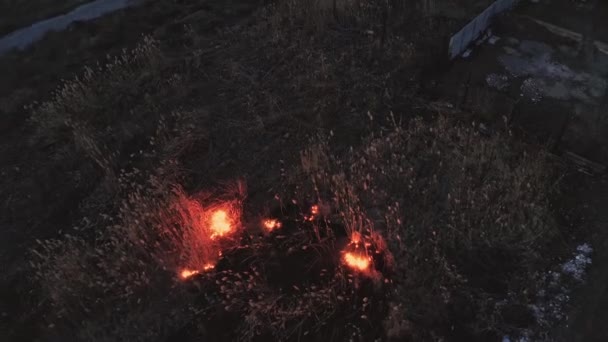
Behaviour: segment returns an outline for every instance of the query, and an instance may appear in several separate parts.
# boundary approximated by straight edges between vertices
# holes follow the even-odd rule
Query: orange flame
[[[179,273],[179,277],[184,280],[185,280],[192,277],[193,276],[201,273],[201,271],[185,268]],[[211,270],[215,268],[215,265],[211,263],[207,263],[203,265],[203,271],[207,271]]]
[[[184,281],[185,280],[195,275],[200,273],[200,272],[196,270],[184,269],[180,272],[180,279],[181,277]]]
[[[210,228],[212,233],[211,238],[220,237],[224,236],[231,232],[233,228],[232,223],[229,217],[227,211],[220,209],[213,212],[211,217]]]
[[[347,266],[357,271],[363,272],[369,270],[371,263],[371,261],[369,257],[356,254],[347,251],[344,255],[344,261]]]
[[[275,219],[264,219],[262,223],[264,228],[269,232],[274,230],[277,229],[281,228],[282,224],[281,222]]]
[[[361,242],[361,233],[360,233],[357,231],[353,231],[351,235],[351,243],[357,245]]]
[[[319,212],[319,206],[317,205],[312,205],[310,211],[311,215],[304,215],[304,219],[311,222],[315,220],[316,216],[318,216]]]

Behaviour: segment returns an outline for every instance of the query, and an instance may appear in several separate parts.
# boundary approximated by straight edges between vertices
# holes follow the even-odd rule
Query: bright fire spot
[[[207,271],[215,268],[215,265],[211,264],[212,263],[208,263],[203,266],[203,270]]]
[[[282,225],[281,222],[275,219],[266,219],[262,221],[264,228],[268,231],[272,231],[276,229],[281,228]]]
[[[371,261],[369,257],[355,254],[354,253],[346,252],[344,255],[344,260],[347,266],[357,271],[365,271],[369,269],[371,262]]]
[[[351,236],[351,243],[352,243],[356,245],[360,243],[361,241],[361,233],[354,231]]]
[[[180,277],[185,280],[199,273],[199,271],[186,269],[183,269],[180,273]]]
[[[212,232],[211,238],[214,238],[218,236],[223,236],[231,232],[232,228],[232,224],[228,217],[228,213],[224,210],[221,209],[214,212],[211,217],[210,228]]]
[[[310,216],[306,215],[304,215],[304,219],[311,222],[315,220],[316,216],[318,216],[319,212],[319,206],[317,205],[312,205],[310,211],[311,215]]]

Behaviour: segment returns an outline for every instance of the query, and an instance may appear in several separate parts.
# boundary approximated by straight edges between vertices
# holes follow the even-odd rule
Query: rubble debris
[[[493,73],[486,76],[486,82],[489,86],[498,90],[504,90],[510,85],[508,76],[503,74],[497,74]]]

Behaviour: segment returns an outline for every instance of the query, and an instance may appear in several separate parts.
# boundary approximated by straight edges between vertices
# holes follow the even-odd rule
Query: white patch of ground
[[[508,87],[510,83],[509,80],[508,76],[503,74],[497,74],[493,73],[486,76],[486,82],[489,86],[498,90],[503,90]]]
[[[540,326],[549,326],[566,318],[566,314],[564,310],[570,299],[571,287],[579,284],[583,282],[588,266],[592,263],[591,256],[593,250],[590,245],[585,243],[577,247],[573,257],[562,264],[559,270],[553,271],[549,271],[545,276],[543,280],[546,285],[538,294],[538,299],[536,304],[532,305],[532,309]]]
[[[571,258],[564,262],[555,270],[551,270],[539,277],[539,283],[543,285],[541,289],[537,294],[537,301],[529,306],[536,320],[538,329],[546,330],[567,319],[567,306],[570,301],[570,295],[573,291],[573,287],[579,285],[584,282],[588,267],[592,262],[591,256],[593,249],[589,244],[585,243],[577,247]],[[524,342],[542,340],[541,338],[537,339],[532,337],[530,330],[523,330],[518,333],[519,337],[504,336],[502,342]]]
[[[605,93],[607,86],[607,81],[598,75],[580,71],[576,71],[567,65],[557,61],[554,55],[561,52],[542,42],[526,40],[507,39],[508,45],[503,46],[504,55],[499,56],[499,61],[511,77],[525,78],[524,84],[521,89],[521,95],[531,99],[532,101],[537,102],[544,97],[560,100],[576,100],[588,103],[594,103]]]

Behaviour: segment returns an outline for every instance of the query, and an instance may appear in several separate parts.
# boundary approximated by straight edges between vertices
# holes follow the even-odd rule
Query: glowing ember
[[[353,231],[352,235],[351,236],[351,243],[352,243],[356,245],[360,243],[361,241],[361,233],[357,232],[358,231]]]
[[[272,231],[276,229],[281,228],[282,225],[281,222],[275,219],[264,219],[262,223],[264,228],[268,231]]]
[[[183,268],[179,275],[181,279],[185,280],[192,277],[193,276],[201,273],[201,272],[197,270],[193,270],[185,268],[184,270]],[[211,263],[207,263],[202,266],[203,271],[207,271],[211,270],[215,268],[215,265]]]
[[[344,261],[346,265],[353,269],[357,271],[361,271],[362,272],[368,270],[370,267],[371,261],[369,257],[356,254],[348,252],[344,253]]]
[[[311,214],[316,216],[317,215],[319,214],[319,209],[318,205],[313,205],[311,208]]]
[[[186,269],[183,269],[180,273],[180,277],[185,280],[197,274],[199,274],[199,271]]]
[[[228,217],[228,213],[224,210],[217,210],[212,214],[211,219],[210,228],[212,232],[211,238],[214,238],[218,236],[224,236],[232,231],[232,224]]]

